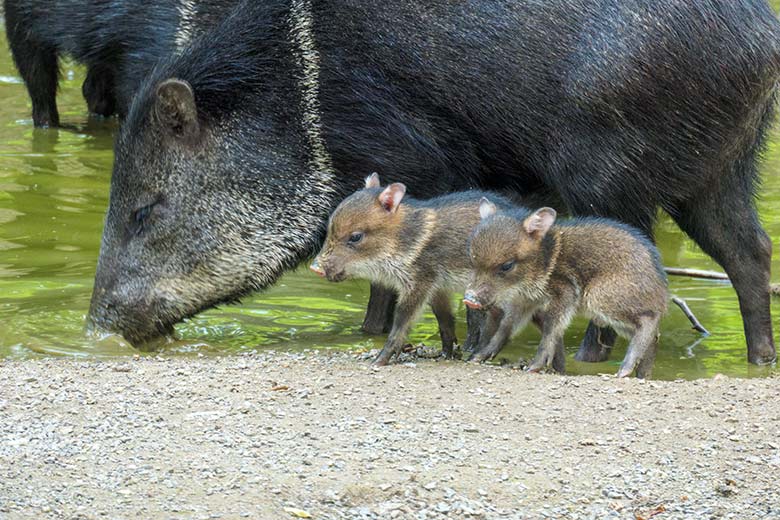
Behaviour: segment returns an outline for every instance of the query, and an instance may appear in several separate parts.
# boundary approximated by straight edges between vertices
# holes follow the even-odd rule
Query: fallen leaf
[[[288,507],[287,507],[283,509],[287,513],[297,518],[307,518],[305,519],[313,518],[311,514],[307,511]]]
[[[651,510],[644,516],[640,514],[636,513],[634,518],[637,520],[649,520],[654,517],[666,511],[665,505],[661,504]]]

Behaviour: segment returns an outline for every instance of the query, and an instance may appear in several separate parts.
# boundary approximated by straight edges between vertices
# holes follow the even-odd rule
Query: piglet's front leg
[[[392,329],[382,350],[374,361],[375,365],[382,366],[386,365],[391,361],[393,357],[400,353],[406,339],[409,330],[425,303],[426,298],[413,294],[408,296],[399,298],[395,312]],[[423,291],[417,291],[418,294]]]
[[[535,357],[527,370],[531,372],[538,372],[551,366],[555,371],[563,373],[565,366],[564,334],[573,317],[575,305],[562,298],[551,304],[547,310],[539,313],[535,318],[536,325],[541,325],[542,337]]]
[[[497,355],[509,339],[513,328],[512,316],[505,316],[505,312],[500,307],[494,307],[486,312],[486,320],[480,335],[480,341],[476,349],[467,360],[475,362],[482,362],[491,359]]]

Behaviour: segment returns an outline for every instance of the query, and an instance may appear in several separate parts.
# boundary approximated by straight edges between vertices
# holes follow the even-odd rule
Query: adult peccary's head
[[[382,270],[389,261],[398,254],[400,237],[404,230],[404,216],[398,209],[406,191],[404,184],[394,183],[381,189],[378,175],[374,173],[366,179],[366,188],[353,194],[340,203],[330,218],[325,242],[310,269],[331,281],[342,281],[350,277],[382,278]]]
[[[204,309],[227,302],[269,285],[284,271],[314,252],[335,199],[328,165],[318,157],[306,125],[290,123],[301,120],[302,100],[296,97],[295,77],[273,73],[291,55],[271,18],[277,14],[266,1],[268,24],[226,24],[226,29],[245,28],[244,34],[222,34],[218,29],[208,37],[234,42],[228,49],[210,51],[209,42],[196,43],[168,65],[160,65],[136,97],[118,137],[108,212],[103,236],[89,318],[91,328],[120,333],[136,345],[172,331],[173,324]],[[248,15],[240,9],[236,16]]]
[[[468,253],[471,259],[473,270],[472,278],[465,292],[464,303],[471,308],[488,309],[497,303],[519,296],[525,299],[535,299],[544,295],[545,287],[552,268],[551,261],[554,245],[548,234],[556,218],[555,210],[545,207],[532,212],[521,208],[508,212],[497,212],[495,204],[483,198],[479,210],[482,219],[470,238]]]

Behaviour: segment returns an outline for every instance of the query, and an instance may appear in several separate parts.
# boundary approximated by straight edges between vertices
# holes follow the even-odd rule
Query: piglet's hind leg
[[[628,346],[626,355],[620,368],[617,375],[621,378],[630,376],[636,369],[636,377],[643,378],[648,377],[651,373],[654,362],[657,349],[658,339],[658,327],[660,319],[660,315],[656,313],[648,313],[639,318],[639,324],[634,335],[631,339]]]

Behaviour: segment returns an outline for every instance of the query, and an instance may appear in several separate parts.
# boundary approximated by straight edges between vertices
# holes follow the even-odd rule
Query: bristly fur
[[[466,252],[468,237],[480,220],[479,207],[482,198],[490,197],[493,203],[504,209],[511,208],[509,201],[496,194],[473,190],[422,200],[404,196],[405,187],[395,184],[385,187],[368,187],[353,194],[340,203],[330,218],[325,242],[315,261],[316,270],[332,281],[340,281],[346,278],[361,278],[397,290],[398,301],[394,322],[387,341],[377,361],[386,364],[402,347],[409,329],[425,305],[430,302],[439,324],[444,353],[451,356],[454,340],[454,319],[450,305],[452,291],[460,294],[468,281],[471,264]],[[351,239],[356,233],[362,238],[354,244]],[[400,193],[400,203],[389,194]]]
[[[58,117],[55,98],[57,87],[60,58],[68,57],[87,66],[87,76],[83,89],[90,111],[105,116],[126,114],[133,95],[158,62],[185,48],[192,39],[215,25],[237,4],[239,0],[165,0],[150,2],[139,0],[112,1],[92,0],[87,1],[61,0],[54,2],[43,0],[4,0],[6,31],[15,62],[33,99],[33,115],[36,126],[57,125]]]
[[[658,251],[645,235],[635,228],[605,218],[579,218],[553,223],[554,215],[546,207],[535,212],[523,208],[493,213],[487,212],[473,233],[469,243],[469,251],[474,267],[474,275],[467,291],[470,302],[500,309],[507,315],[504,319],[527,323],[534,315],[542,330],[542,340],[531,370],[538,370],[551,366],[560,371],[565,368],[563,334],[576,313],[585,315],[601,326],[609,326],[631,340],[620,376],[628,376],[636,370],[641,378],[650,374],[657,344],[658,324],[667,307],[667,283]],[[482,341],[473,358],[479,360],[493,358],[515,331],[500,323],[487,325],[497,333]],[[543,219],[540,215],[553,215]]]
[[[180,284],[165,321],[264,286],[319,245],[327,213],[371,171],[406,184],[411,192],[429,196],[470,187],[518,193],[553,192],[571,214],[614,218],[635,226],[650,237],[658,207],[670,213],[680,226],[732,276],[741,302],[751,360],[764,363],[774,357],[767,293],[772,244],[761,228],[753,204],[759,153],[770,118],[780,75],[780,24],[763,0],[624,0],[428,2],[343,0],[243,2],[230,17],[158,66],[138,94],[117,146],[117,159],[100,269],[135,289],[176,271]],[[174,76],[191,84],[202,129],[199,141],[181,147],[148,121],[158,85]],[[183,235],[174,242],[139,239],[122,247],[122,222],[157,191],[180,201],[175,211]],[[142,276],[131,280],[127,270],[109,258],[144,258]],[[326,152],[334,173],[324,176],[316,164],[318,150]],[[137,315],[130,327],[105,321],[118,330],[138,327],[146,318]],[[195,252],[189,242],[209,244]]]

